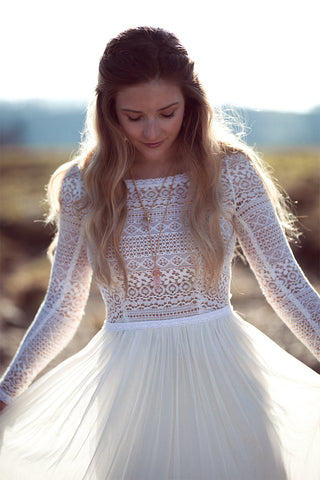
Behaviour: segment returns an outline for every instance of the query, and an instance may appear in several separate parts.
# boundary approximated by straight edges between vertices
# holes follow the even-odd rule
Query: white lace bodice
[[[231,260],[237,235],[242,247],[267,299],[279,315],[316,356],[320,358],[320,300],[295,262],[259,176],[249,160],[240,153],[226,158],[223,163],[221,181],[224,211],[233,219],[235,231],[229,221],[222,217],[221,224],[225,247],[225,256],[221,277],[217,286],[206,291],[202,281],[200,256],[192,240],[182,214],[190,181],[184,173],[176,176],[171,199],[162,232],[158,253],[158,265],[161,271],[161,286],[159,290],[154,288],[152,272],[154,266],[151,253],[148,232],[144,214],[132,181],[127,179],[128,216],[121,242],[121,251],[126,261],[128,277],[128,291],[126,296],[120,279],[116,288],[100,287],[107,309],[109,322],[129,322],[178,319],[221,309],[229,304]],[[0,399],[7,403],[26,388],[35,376],[71,339],[81,319],[88,295],[91,277],[90,254],[87,249],[82,219],[73,203],[83,197],[84,186],[77,166],[73,166],[64,179],[61,192],[62,204],[58,244],[47,294],[13,361],[2,380],[0,391]],[[154,245],[157,240],[171,183],[174,179],[170,176],[152,208],[151,233]],[[137,186],[147,210],[151,207],[164,179],[137,180]],[[120,278],[116,261],[113,254],[109,252],[108,256],[115,278]],[[197,265],[200,274],[195,276]]]
[[[113,322],[160,320],[171,318],[178,318],[221,308],[229,303],[230,260],[233,252],[235,239],[232,233],[232,225],[222,218],[224,236],[232,240],[227,248],[226,259],[218,288],[208,293],[200,280],[196,280],[195,269],[200,257],[184,227],[183,216],[183,210],[188,192],[189,180],[185,174],[179,174],[176,178],[170,177],[161,191],[163,179],[159,178],[135,181],[145,207],[148,212],[154,201],[156,195],[160,190],[160,194],[151,211],[151,226],[152,246],[156,245],[158,238],[171,185],[174,180],[174,188],[170,203],[161,234],[158,253],[158,263],[161,273],[161,284],[159,289],[155,289],[152,274],[154,268],[146,219],[132,180],[127,180],[128,198],[128,211],[127,222],[122,235],[121,250],[127,265],[128,283],[128,293],[126,299],[123,284],[120,293],[116,288],[110,290],[102,287],[102,294],[108,309],[108,321]],[[109,258],[114,270],[114,276],[118,278],[117,265],[114,257],[110,253]]]

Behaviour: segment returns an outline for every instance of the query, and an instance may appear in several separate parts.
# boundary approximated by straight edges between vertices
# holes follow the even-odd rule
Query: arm
[[[91,278],[91,269],[87,260],[86,245],[81,217],[74,207],[74,202],[80,199],[83,192],[83,188],[77,167],[73,167],[66,175],[62,184],[60,196],[61,208],[58,241],[47,294],[33,322],[22,341],[19,348],[0,385],[0,401],[7,403],[26,389],[35,377],[66,345],[70,341],[78,326],[87,300]]]
[[[303,342],[316,358],[320,359],[320,300],[318,295],[308,282],[294,258],[262,181],[251,162],[244,155],[235,155],[227,161],[229,180],[233,190],[234,206],[234,221],[236,232],[243,250],[267,300],[281,318],[298,338]]]

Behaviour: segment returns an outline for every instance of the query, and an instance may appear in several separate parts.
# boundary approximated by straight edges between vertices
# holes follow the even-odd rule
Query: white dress
[[[87,249],[81,213],[74,203],[83,197],[84,187],[77,165],[71,168],[64,179],[61,194],[62,207],[58,244],[47,295],[0,385],[0,399],[9,404],[0,416],[0,478],[4,480],[169,480],[302,480],[320,479],[320,382],[317,374],[284,351],[262,333],[241,319],[230,306],[230,265],[237,236],[267,299],[279,315],[316,356],[320,357],[320,301],[295,262],[260,179],[251,163],[243,155],[237,154],[224,158],[221,181],[225,213],[233,218],[236,232],[228,220],[222,216],[221,221],[226,253],[219,285],[208,292],[203,286],[200,256],[181,217],[190,181],[185,174],[177,174],[159,246],[158,263],[162,274],[160,288],[155,290],[152,275],[153,264],[148,234],[141,207],[132,181],[128,180],[128,217],[121,241],[121,250],[127,265],[129,285],[127,297],[120,279],[116,289],[100,288],[107,310],[107,318],[102,328],[85,348],[42,377],[27,388],[37,374],[71,339],[80,321],[86,303],[91,277],[90,254]],[[151,233],[155,241],[158,237],[171,184],[174,178],[169,177],[152,209]],[[137,180],[137,185],[147,209],[151,207],[164,179]],[[108,255],[115,278],[120,278],[114,255],[111,250]]]

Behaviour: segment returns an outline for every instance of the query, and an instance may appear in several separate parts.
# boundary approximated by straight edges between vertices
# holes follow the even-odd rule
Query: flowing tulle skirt
[[[201,480],[318,480],[320,473],[320,382],[317,374],[285,352],[267,337],[226,307],[220,311],[183,320],[126,324],[106,324],[85,348],[34,383],[29,389],[4,410],[0,417],[1,439],[0,478],[4,480],[119,480]]]

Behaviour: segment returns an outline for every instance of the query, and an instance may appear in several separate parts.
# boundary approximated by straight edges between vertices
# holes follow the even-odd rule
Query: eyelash
[[[162,117],[166,119],[169,119],[174,117],[175,112],[173,112],[169,114],[161,114]],[[128,116],[128,120],[131,122],[135,122],[139,121],[142,117],[133,118]]]
[[[173,118],[175,113],[176,112],[173,112],[169,114],[162,114],[162,117],[167,118]]]
[[[141,117],[133,118],[128,116],[128,120],[131,122],[135,122],[139,121]]]

